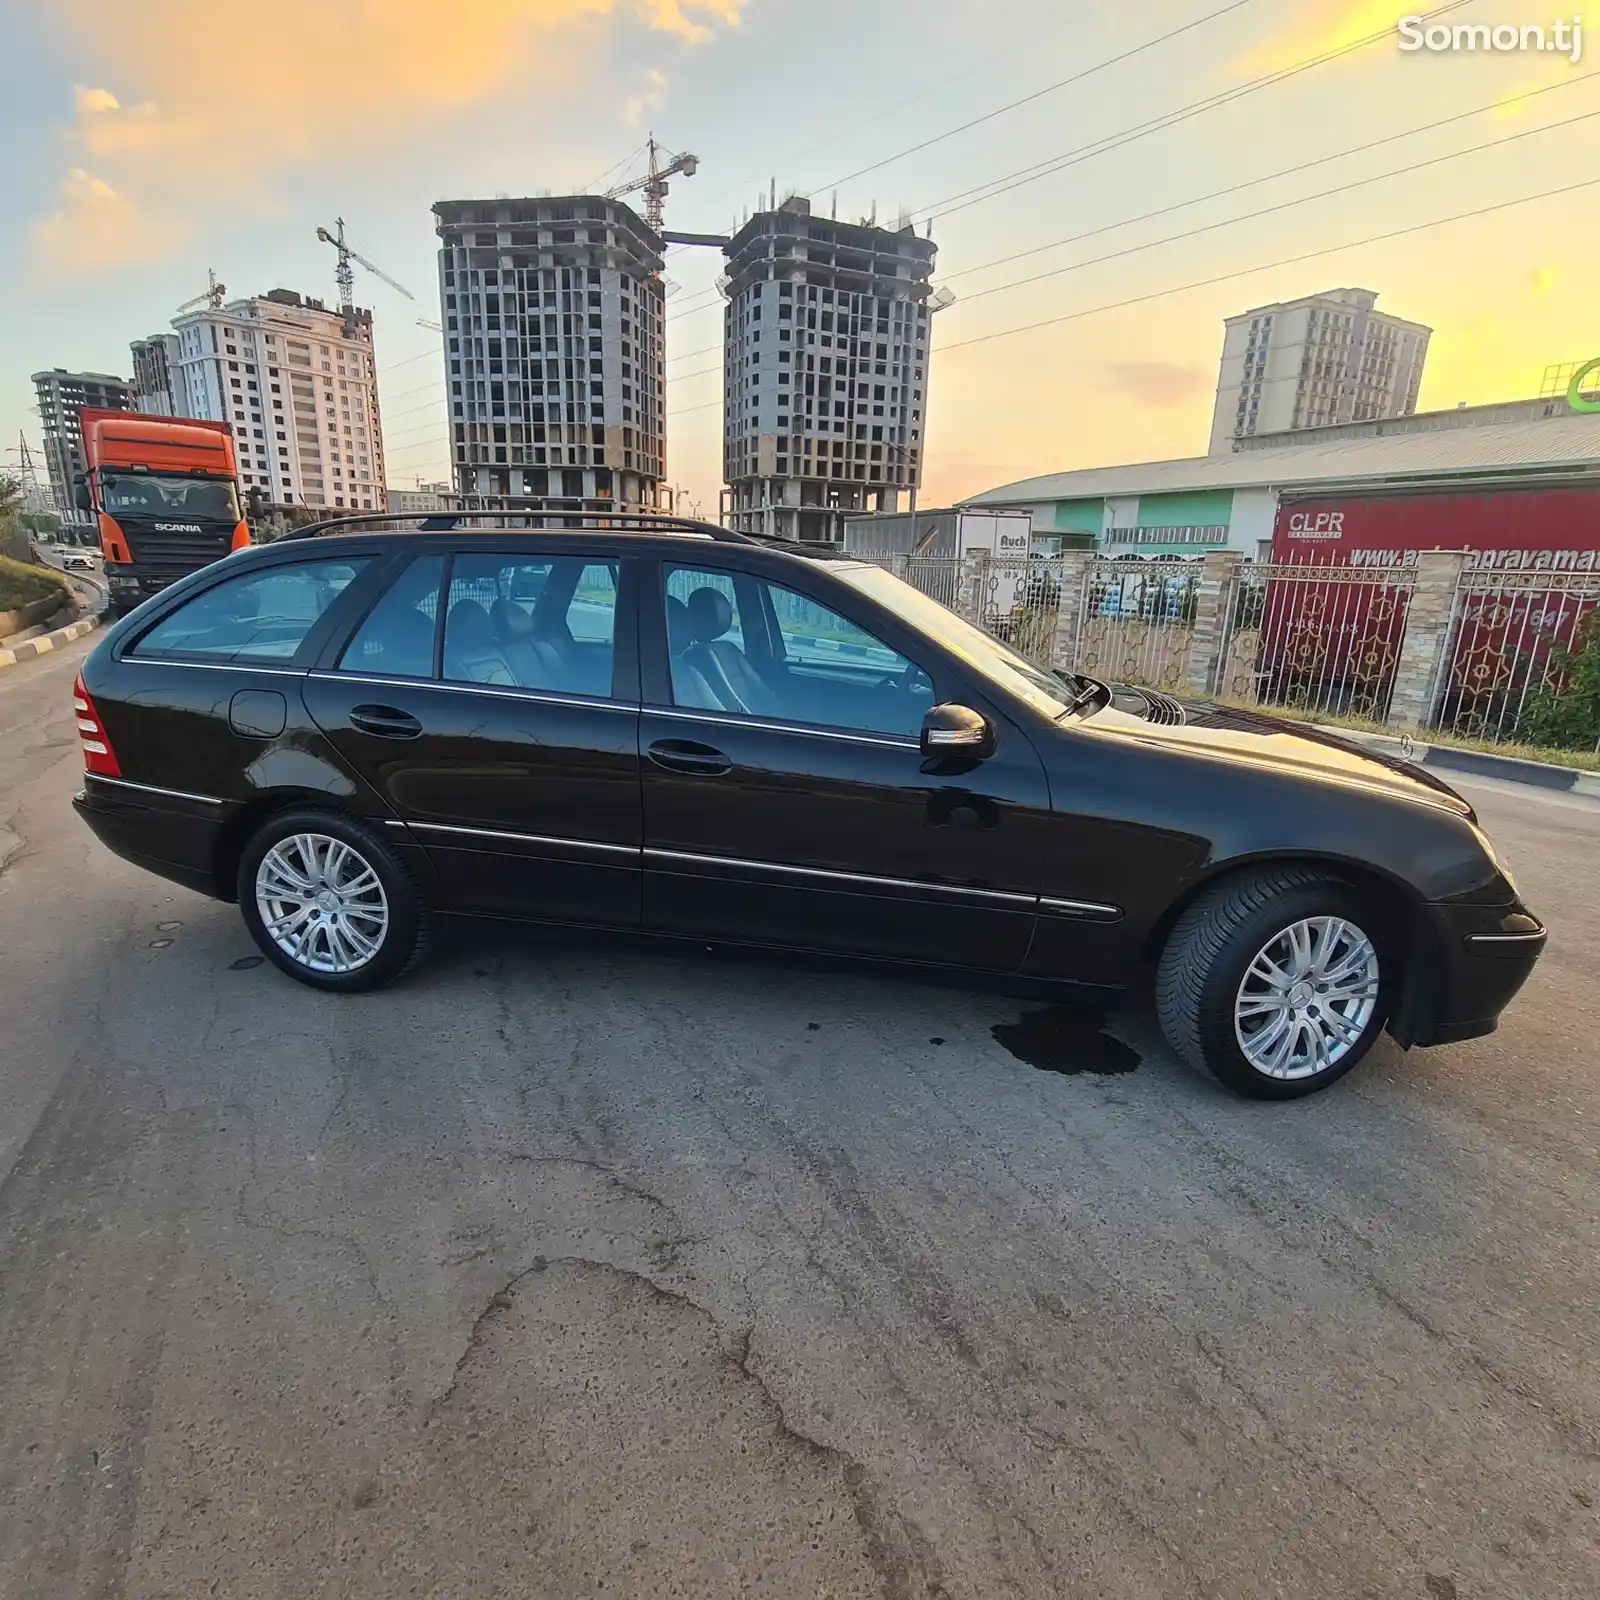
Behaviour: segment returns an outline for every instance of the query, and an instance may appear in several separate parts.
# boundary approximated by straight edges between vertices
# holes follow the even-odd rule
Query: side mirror
[[[950,757],[985,760],[994,754],[995,738],[993,728],[979,712],[959,704],[947,703],[932,707],[924,716],[921,735],[921,747],[924,757],[933,759]]]
[[[87,512],[92,511],[93,507],[90,491],[86,476],[81,473],[74,473],[72,482],[73,501],[76,509]]]

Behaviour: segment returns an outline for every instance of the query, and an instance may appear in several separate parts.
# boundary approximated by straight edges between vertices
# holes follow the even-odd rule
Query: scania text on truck
[[[74,481],[77,507],[96,514],[112,612],[120,616],[157,591],[252,541],[239,504],[236,461],[230,428],[222,422],[149,416],[131,412],[86,409],[80,414],[87,471]]]

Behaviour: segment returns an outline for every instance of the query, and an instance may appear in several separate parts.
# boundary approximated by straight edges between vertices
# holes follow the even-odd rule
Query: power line
[[[1041,89],[933,136],[893,155],[870,164],[842,177],[817,185],[818,190],[832,189],[935,145],[1135,57],[1244,7],[1255,0],[1233,0],[1221,8],[1057,81]]]
[[[444,379],[440,378],[418,387],[388,397],[390,401],[437,389],[443,389]]]
[[[665,413],[666,417],[675,417],[719,406],[723,403],[719,400],[699,404],[695,406],[682,408],[678,410]]]
[[[1095,237],[1255,187],[1433,131],[1499,109],[1508,104],[1516,104],[1600,76],[1600,70],[1565,78],[1517,96],[1512,101],[1494,101],[1464,112],[1233,185],[1029,249],[940,275],[940,281],[945,284],[972,274]]]
[[[1411,235],[1463,220],[1468,220],[1598,186],[1600,178],[1595,178],[1492,205],[1328,247],[1105,304],[939,346],[936,353],[943,353],[1015,335],[1079,320],[1107,312],[1156,301],[1174,295],[1373,244]]]
[[[966,306],[980,299],[1115,260],[1123,259],[1160,246],[1192,238],[1388,180],[1600,117],[1599,109],[1538,128],[1529,129],[1402,167],[1394,168],[1321,191],[1298,196],[1276,204],[1095,257],[985,289],[963,297],[956,305]]]
[[[927,222],[963,210],[1053,174],[1182,123],[1395,36],[1392,27],[1375,31],[1347,44],[1257,78],[1074,149],[915,209]],[[1452,0],[1421,16],[1418,21],[1428,21],[1470,4],[1473,0]]]
[[[377,369],[379,374],[435,356],[439,355],[440,351],[436,349],[424,352],[420,354],[391,363]]]
[[[580,193],[598,193],[600,185],[615,172],[626,166],[646,149],[646,145],[640,145],[606,169],[596,178],[586,181]]]
[[[835,130],[824,137],[813,141],[788,157],[789,162],[796,162],[827,146],[853,136],[925,100],[949,85],[980,71],[990,70],[988,63],[994,57],[1009,59],[1014,56],[1015,47],[1009,40],[997,50],[983,53],[972,63],[958,71],[930,84],[909,98],[895,94],[886,106],[863,120]],[[711,198],[711,204],[747,193],[749,186],[761,182],[757,177],[751,176],[727,188],[718,190]],[[665,253],[670,258],[696,246],[676,246]],[[1057,32],[1076,30],[1080,24],[1075,18]],[[814,185],[801,193],[815,194],[828,185]]]
[[[719,343],[712,346],[704,347],[698,350],[672,354],[667,357],[668,361],[687,359],[721,350],[723,346]]]
[[[1600,115],[1600,109],[1536,128],[1523,130],[1461,150],[1451,152],[1403,167],[1394,168],[1321,191],[1296,197],[1255,211],[1224,219],[1096,257],[986,289],[965,297],[959,304],[966,305],[974,301],[1101,264],[1114,260],[1124,259],[1164,245],[1193,238],[1247,221],[1254,220],[1326,198],[1345,193],[1379,182],[1438,166],[1477,153],[1507,145],[1580,123],[1590,121]],[[677,374],[666,380],[668,384],[691,380],[723,372],[721,363],[686,373]],[[393,415],[405,416],[428,408],[426,404]],[[956,344],[941,346],[941,350],[960,348],[966,344],[980,341],[962,341]],[[1478,114],[1476,110],[1445,121],[1461,120],[1461,116],[1468,116]],[[1394,135],[1389,140],[1376,142],[1390,142],[1410,135]],[[1308,256],[1292,258],[1296,261],[1313,258]],[[716,347],[709,347],[704,351],[695,353],[708,353]],[[404,437],[404,432],[417,430],[403,430],[397,437]],[[1325,251],[1312,253],[1313,255],[1331,253]],[[1326,157],[1323,161],[1333,160],[1338,157]],[[1377,237],[1386,238],[1394,235],[1383,235]],[[1132,300],[1121,304],[1138,303]],[[1290,263],[1273,263],[1277,266]],[[1416,229],[1402,230],[1409,233]],[[1482,213],[1469,213],[1466,215],[1477,215]],[[1306,163],[1307,166],[1320,163]],[[1441,224],[1427,224],[1434,227]],[[1334,248],[1348,248],[1347,245]],[[1042,327],[1049,324],[1035,324]],[[993,335],[988,337],[998,337],[1003,335]],[[1222,280],[1205,280],[1209,282]]]
[[[437,400],[426,401],[401,411],[387,414],[384,419],[386,425],[403,417],[432,409],[443,400],[442,396]]]
[[[1109,136],[955,194],[918,210],[930,221],[974,205],[1140,139],[1338,59],[1393,36],[1393,29],[1386,27],[1343,46],[1291,65]],[[1422,15],[1419,21],[1428,21],[1470,4],[1472,0],[1447,0],[1446,4]],[[667,317],[668,322],[701,313],[710,306],[690,304]],[[919,149],[949,135],[938,135]]]

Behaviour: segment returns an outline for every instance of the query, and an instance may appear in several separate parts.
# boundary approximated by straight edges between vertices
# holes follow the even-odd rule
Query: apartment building
[[[97,373],[74,373],[58,368],[33,374],[52,498],[58,512],[69,522],[86,523],[92,519],[74,507],[72,488],[73,476],[86,470],[82,444],[81,411],[85,409],[133,410],[133,393],[128,383],[119,377]]]
[[[450,443],[456,489],[471,506],[556,511],[655,510],[664,473],[664,424],[662,240],[628,205],[596,195],[541,198],[439,201],[433,209],[439,241],[439,288],[444,337]]]
[[[460,502],[448,481],[425,483],[419,481],[413,489],[388,488],[387,493],[387,509],[397,516],[418,516],[433,512],[441,512],[456,509]]]
[[[1293,301],[1259,307],[1227,320],[1209,446],[1211,454],[1230,452],[1238,438],[1408,415],[1416,410],[1431,328],[1374,310],[1378,294],[1366,289],[1343,288]]]
[[[233,427],[243,491],[267,503],[335,510],[381,510],[385,508],[383,439],[376,381],[371,311],[357,308],[349,320],[320,301],[283,288],[264,295],[185,313],[173,320],[179,343],[175,401],[182,415],[228,422]]]
[[[930,281],[937,246],[905,225],[894,230],[812,216],[808,201],[796,197],[751,218],[726,245],[728,302],[724,316],[724,466],[732,525],[740,530],[818,542],[841,542],[847,513],[898,510],[900,496],[920,485],[929,375]]]
[[[134,409],[145,414],[171,417],[185,415],[179,408],[176,380],[180,347],[179,337],[172,333],[158,333],[131,343]]]

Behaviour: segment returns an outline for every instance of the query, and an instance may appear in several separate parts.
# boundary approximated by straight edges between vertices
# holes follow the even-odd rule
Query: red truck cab
[[[233,439],[226,422],[152,416],[132,412],[86,409],[80,414],[87,471],[74,484],[77,505],[96,514],[112,612],[119,616],[174,581],[251,542],[240,506]]]

